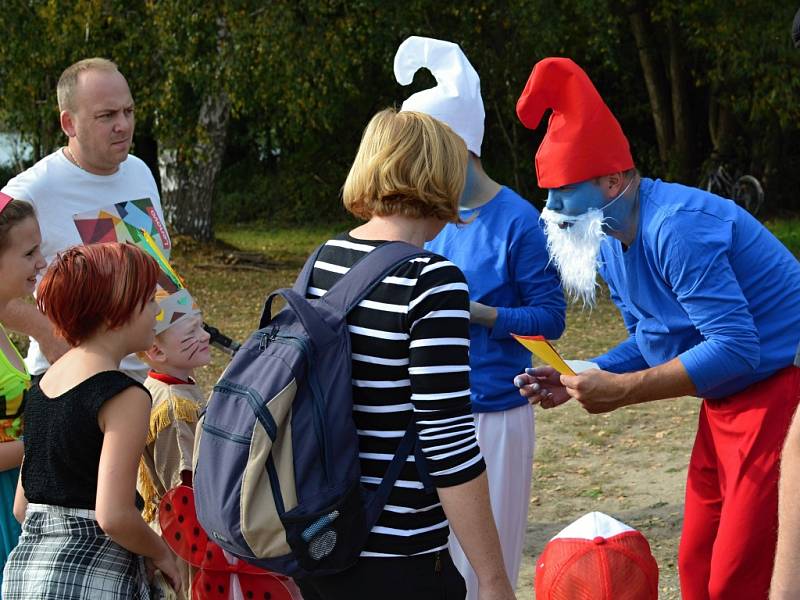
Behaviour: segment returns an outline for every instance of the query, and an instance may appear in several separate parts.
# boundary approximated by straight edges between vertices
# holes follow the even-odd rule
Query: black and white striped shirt
[[[386,278],[347,316],[351,336],[354,418],[358,431],[363,485],[377,487],[412,417],[416,422],[418,435],[434,486],[447,487],[470,481],[486,469],[475,436],[469,389],[469,301],[467,283],[458,267],[433,253],[404,262]],[[412,456],[408,459],[361,556],[408,556],[446,548],[450,529],[436,493],[425,494]],[[308,297],[322,296],[349,268],[381,242],[358,240],[346,234],[326,242],[314,266]]]

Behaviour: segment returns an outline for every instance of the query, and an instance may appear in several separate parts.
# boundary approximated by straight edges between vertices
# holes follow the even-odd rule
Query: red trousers
[[[688,472],[683,530],[679,550],[679,574],[683,600],[767,600],[777,537],[777,520],[779,463],[783,442],[800,398],[800,368],[788,366],[767,379],[723,400],[704,400],[700,411],[699,424]]]

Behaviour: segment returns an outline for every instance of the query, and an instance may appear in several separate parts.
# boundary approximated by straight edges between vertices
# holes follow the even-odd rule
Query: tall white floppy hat
[[[413,80],[414,74],[422,67],[428,68],[436,79],[438,86],[418,92],[407,98],[401,107],[401,111],[416,111],[425,113],[446,123],[464,140],[469,151],[480,157],[483,137],[485,112],[480,90],[479,76],[457,44],[431,38],[411,36],[400,45],[394,58],[394,74],[399,84],[408,86]]]

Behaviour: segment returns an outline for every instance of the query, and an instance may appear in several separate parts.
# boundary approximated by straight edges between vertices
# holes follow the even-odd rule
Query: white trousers
[[[486,466],[492,511],[499,535],[506,569],[512,588],[516,587],[522,556],[531,491],[532,469],[535,445],[535,430],[534,407],[527,404],[505,411],[474,414],[477,437]],[[449,540],[451,554],[454,563],[466,581],[467,591],[467,600],[478,600],[478,583],[477,578],[455,536],[451,533]]]

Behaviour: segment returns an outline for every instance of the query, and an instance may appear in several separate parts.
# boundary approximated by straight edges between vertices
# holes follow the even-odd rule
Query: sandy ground
[[[537,443],[532,494],[523,560],[517,591],[520,599],[534,599],[535,560],[549,539],[570,522],[590,511],[602,511],[639,530],[647,537],[660,568],[659,590],[662,600],[680,599],[677,574],[677,548],[681,529],[686,471],[696,423],[699,401],[691,397],[623,409],[603,416],[588,415],[573,402],[558,409],[537,411]]]

